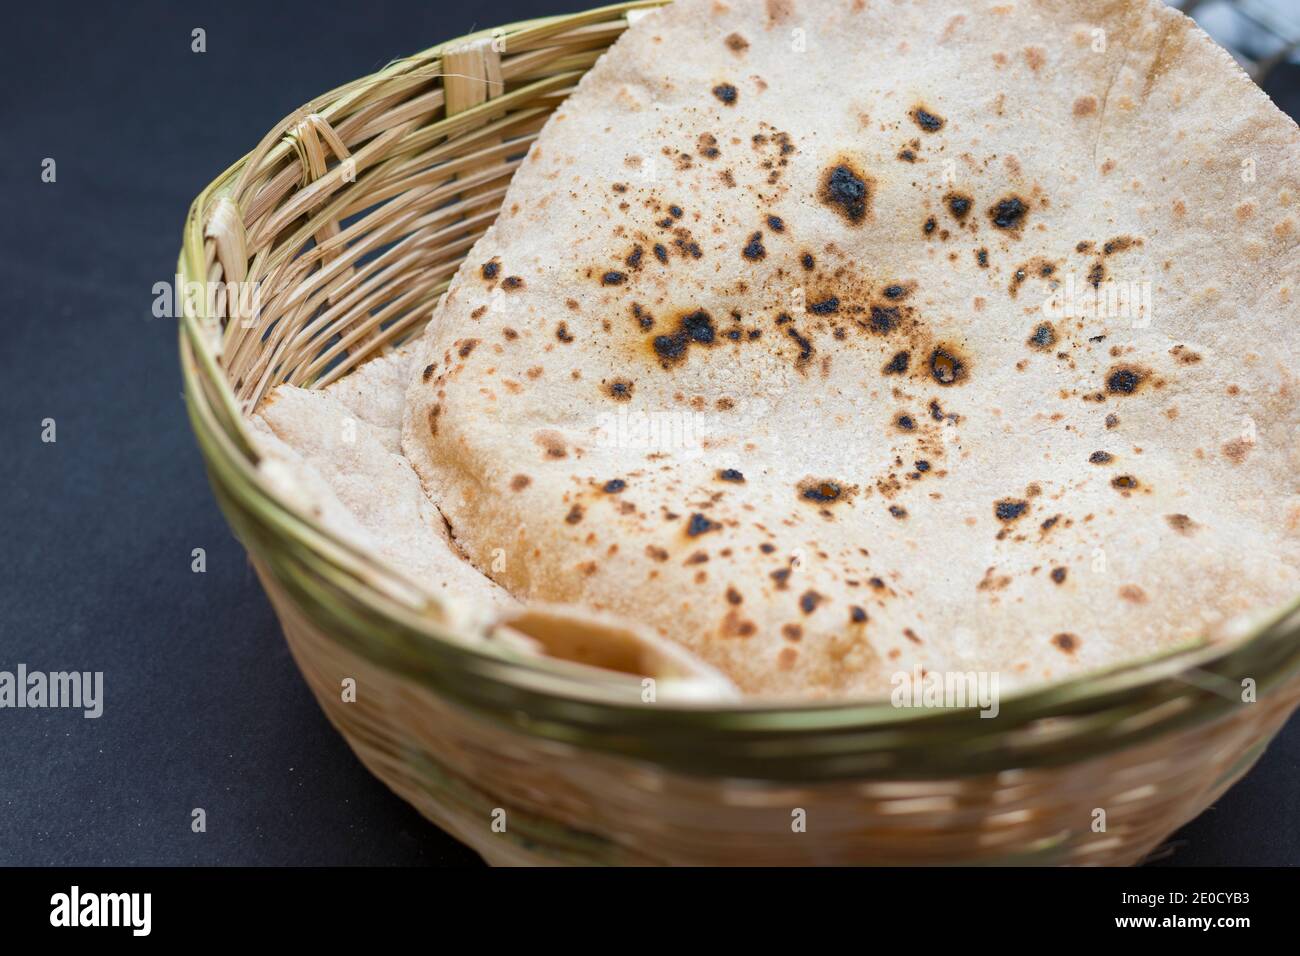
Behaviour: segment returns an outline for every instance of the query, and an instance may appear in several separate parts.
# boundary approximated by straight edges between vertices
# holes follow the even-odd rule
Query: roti
[[[468,562],[519,601],[576,604],[636,621],[700,656],[751,695],[821,698],[888,694],[899,673],[996,671],[1003,689],[1051,681],[1216,636],[1224,621],[1270,608],[1300,591],[1296,346],[1298,129],[1191,20],[1153,0],[991,3],[684,0],[640,19],[593,68],[551,119],[514,178],[499,219],[475,247],[417,347],[403,413],[402,448]]]
[[[323,390],[304,389],[285,384],[277,387],[250,422],[259,454],[259,470],[278,495],[343,542],[373,557],[401,577],[372,583],[420,606],[448,626],[448,633],[461,643],[543,667],[557,667],[586,681],[608,683],[624,675],[655,678],[655,698],[681,703],[726,701],[739,696],[733,682],[691,653],[640,624],[580,607],[533,602],[525,609],[505,590],[463,558],[400,448],[402,404],[411,358],[408,350],[398,349],[373,358]],[[643,684],[625,681],[614,688],[643,694]]]
[[[259,468],[278,493],[350,545],[373,555],[440,600],[449,619],[468,632],[484,627],[494,616],[516,610],[518,605],[505,590],[465,561],[457,551],[440,513],[421,489],[420,481],[400,452],[402,401],[411,362],[410,352],[396,350],[367,363],[322,391],[283,385],[276,389],[251,421],[260,457]]]

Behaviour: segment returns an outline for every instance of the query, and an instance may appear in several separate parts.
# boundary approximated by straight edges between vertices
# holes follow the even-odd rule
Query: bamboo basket
[[[296,661],[327,715],[369,769],[430,819],[495,863],[708,864],[1129,864],[1140,860],[1243,775],[1300,702],[1300,608],[1283,607],[1247,639],[1230,645],[1204,645],[1003,699],[997,720],[981,720],[970,710],[899,710],[887,704],[697,707],[643,704],[628,680],[592,680],[572,669],[485,651],[453,631],[437,600],[274,496],[259,473],[245,418],[279,382],[321,388],[421,329],[457,267],[496,214],[513,170],[549,115],[646,3],[625,3],[574,15],[521,22],[441,44],[318,98],[284,121],[199,195],[188,214],[179,266],[184,295],[180,348],[187,408],[216,496],[273,603]],[[230,291],[258,288],[260,312]],[[1254,681],[1257,699],[1243,703],[1242,680]],[[346,678],[356,681],[355,702],[339,692]]]

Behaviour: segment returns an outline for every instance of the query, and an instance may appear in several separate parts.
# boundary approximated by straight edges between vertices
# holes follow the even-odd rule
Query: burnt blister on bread
[[[945,195],[944,202],[951,215],[959,221],[964,221],[969,214],[974,200],[969,195],[956,191],[952,191]]]
[[[999,200],[988,211],[989,218],[995,227],[1004,231],[1017,232],[1022,228],[1029,211],[1029,206],[1023,198],[1017,195],[1010,195]]]
[[[895,306],[886,306],[872,305],[870,309],[868,323],[870,331],[880,334],[887,334],[893,331],[899,325],[901,318],[901,310]]]
[[[929,357],[928,364],[931,375],[935,382],[944,386],[950,386],[964,381],[969,375],[968,363],[959,349],[952,345],[939,345],[934,348]]]
[[[696,537],[720,529],[723,525],[710,519],[702,513],[696,512],[689,517],[686,525],[685,532],[688,537]]]
[[[762,241],[762,232],[754,232],[749,238],[742,251],[743,257],[748,260],[753,261],[761,260],[766,257],[767,253]]]
[[[1121,396],[1132,395],[1140,390],[1149,377],[1149,373],[1139,366],[1124,364],[1112,367],[1106,374],[1105,383],[1105,389],[1107,393]]]
[[[1020,499],[1007,499],[999,499],[994,505],[995,516],[999,521],[1006,522],[1015,521],[1025,514],[1029,506],[1027,501]]]
[[[918,127],[927,133],[936,133],[946,124],[946,120],[937,113],[923,104],[917,104],[908,114]]]
[[[665,368],[684,360],[692,343],[708,347],[713,345],[718,337],[710,314],[702,309],[697,309],[680,317],[678,329],[670,334],[654,336],[652,340],[652,347],[655,354]]]
[[[903,374],[907,372],[910,362],[910,353],[906,351],[898,351],[886,364],[882,370],[882,374],[889,375]]]
[[[634,383],[630,379],[622,378],[616,378],[609,381],[606,385],[607,394],[616,401],[630,401],[632,397],[635,387]]]
[[[1027,340],[1027,344],[1034,349],[1042,351],[1050,350],[1057,343],[1057,336],[1054,326],[1049,322],[1041,322],[1036,325]]]
[[[869,212],[874,180],[869,176],[852,160],[846,157],[842,157],[823,170],[819,199],[851,224],[858,225],[866,219]]]
[[[830,481],[818,481],[807,484],[799,489],[802,497],[808,500],[822,503],[838,501],[843,491],[838,483]]]

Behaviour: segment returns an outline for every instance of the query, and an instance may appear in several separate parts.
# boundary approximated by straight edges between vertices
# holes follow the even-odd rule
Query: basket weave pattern
[[[565,678],[474,652],[447,630],[435,599],[276,499],[260,477],[244,418],[280,382],[321,388],[392,345],[418,334],[461,261],[497,213],[511,175],[552,111],[627,25],[629,14],[654,2],[621,5],[490,30],[427,50],[319,98],[285,120],[197,198],[187,223],[179,270],[186,282],[257,288],[257,310],[232,293],[186,303],[180,338],[187,406],[219,504],[246,547],[282,624],[293,655],[324,710],[369,769],[428,817],[496,863],[1133,863],[1242,776],[1300,701],[1300,613],[1293,604],[1240,644],[1140,662],[1003,701],[1000,718],[982,721],[969,713],[917,714],[879,705],[714,711],[637,707]],[[357,701],[345,703],[339,689],[345,677],[357,680]],[[1256,682],[1259,702],[1241,702],[1244,678]],[[1105,831],[1094,830],[1097,809],[1106,811]],[[791,825],[802,810],[806,830]]]

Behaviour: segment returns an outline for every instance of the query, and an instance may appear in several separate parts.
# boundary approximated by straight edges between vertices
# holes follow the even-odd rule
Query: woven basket
[[[710,708],[643,704],[625,682],[582,679],[571,670],[484,651],[450,630],[436,598],[337,538],[273,494],[259,473],[245,418],[279,382],[320,388],[421,329],[463,257],[493,220],[518,161],[549,115],[622,31],[642,2],[510,25],[434,47],[310,102],[201,193],[187,219],[179,270],[187,288],[219,293],[184,295],[180,348],[188,410],[219,504],[245,546],[282,623],[291,651],[325,711],[368,768],[425,815],[496,863],[722,864],[1131,863],[1141,859],[1245,773],[1300,700],[1300,609],[1289,605],[1245,641],[1169,654],[1003,700],[997,720],[978,719],[971,710],[900,710],[888,705]],[[260,312],[231,290],[258,288]],[[348,677],[357,683],[355,702],[340,691]],[[1256,686],[1256,701],[1242,701],[1246,680]]]

